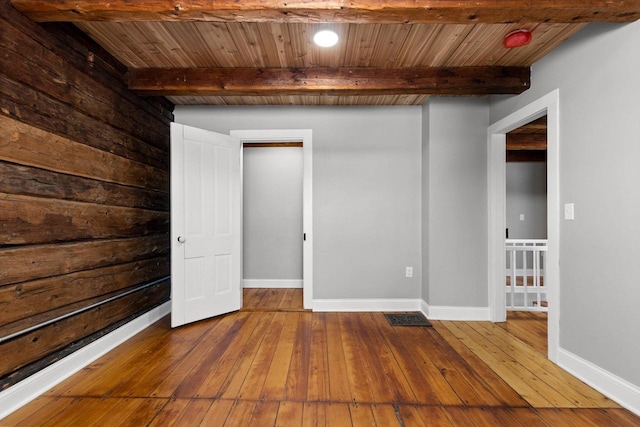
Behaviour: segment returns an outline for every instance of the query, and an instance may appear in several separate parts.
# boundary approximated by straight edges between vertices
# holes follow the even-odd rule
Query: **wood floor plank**
[[[327,313],[325,317],[326,325],[327,348],[328,360],[328,372],[330,396],[331,400],[337,402],[350,402],[352,398],[351,387],[349,380],[349,372],[347,366],[347,362],[338,319],[337,313]]]
[[[150,334],[143,334],[144,339],[138,342],[135,337],[117,348],[118,352],[114,354],[110,352],[82,370],[83,375],[73,376],[51,390],[48,394],[71,396],[102,396],[107,394],[124,379],[136,374],[140,355],[158,354],[166,344],[166,340],[171,333],[170,327],[164,323],[162,328],[150,330]],[[181,339],[176,336],[176,340]]]
[[[351,421],[351,417],[348,403],[335,403],[331,402],[333,403],[329,403],[325,406],[326,416],[326,425],[333,427],[350,427],[353,425]]]
[[[200,378],[218,359],[220,355],[233,339],[246,319],[246,315],[242,313],[236,313],[229,315],[221,316],[203,321],[201,326],[207,332],[203,334],[193,334],[199,338],[188,344],[169,342],[167,347],[163,348],[162,353],[163,357],[154,357],[150,359],[143,354],[144,359],[139,360],[139,369],[135,375],[122,381],[109,394],[113,396],[146,396],[153,395],[161,384],[176,370],[182,374],[188,366],[195,370],[190,378]],[[175,374],[172,378],[176,378]]]
[[[347,375],[353,401],[358,402],[375,402],[372,392],[372,388],[369,379],[370,368],[368,366],[368,361],[363,356],[363,351],[362,344],[358,338],[359,335],[353,322],[354,313],[340,313],[337,315],[340,334],[345,358]]]
[[[169,426],[173,424],[174,420],[178,418],[189,404],[189,400],[185,399],[170,399],[166,404],[156,415],[151,421],[148,425],[148,427],[154,427]]]
[[[80,398],[62,397],[55,397],[43,405],[37,410],[27,416],[15,425],[22,426],[42,426],[54,417],[60,414],[66,414],[68,413],[67,409],[80,400]]]
[[[243,308],[257,308],[262,297],[265,290],[257,288],[243,288]]]
[[[362,350],[363,364],[368,376],[374,403],[410,402],[414,402],[416,398],[386,343],[377,330],[375,321],[370,313],[361,313],[353,319],[359,334],[360,347]],[[375,316],[384,317],[380,312]]]
[[[45,406],[50,404],[57,398],[52,396],[43,395],[33,400],[29,404],[18,409],[0,421],[5,425],[10,426],[21,425],[22,421],[26,418],[41,410]]]
[[[254,355],[253,349],[257,349],[264,336],[266,329],[271,322],[272,316],[266,313],[258,313],[249,317],[235,338],[226,348],[223,354],[219,357],[214,366],[210,366],[203,372],[201,377],[193,378],[189,374],[190,381],[182,383],[180,387],[175,391],[176,396],[185,397],[203,397],[214,398],[219,396],[227,379],[238,372],[238,367],[247,360],[247,370],[250,365],[248,359],[252,359]],[[238,380],[238,389],[244,379],[245,371]],[[238,394],[232,396],[234,399]]]
[[[294,341],[293,353],[292,353],[290,366],[287,375],[285,390],[285,400],[303,401],[307,400],[307,392],[309,380],[309,370],[310,364],[312,337],[312,313],[300,313],[298,320],[299,323]]]
[[[326,401],[330,400],[330,386],[328,352],[326,322],[327,313],[314,313],[311,320],[311,339],[308,376],[307,389],[307,401]]]
[[[416,330],[422,333],[426,341],[426,347],[429,348],[429,356],[436,367],[455,391],[464,404],[468,406],[492,406],[499,405],[500,401],[485,386],[484,381],[478,381],[473,375],[469,375],[463,362],[460,357],[442,338],[433,328],[416,328]]]
[[[108,398],[118,403],[110,409],[96,413],[100,416],[92,423],[83,424],[87,426],[92,425],[98,427],[109,425],[126,426],[132,426],[147,425],[167,403],[169,399],[129,398]]]
[[[425,422],[416,406],[404,405],[398,405],[398,410],[402,420],[403,426],[428,427],[427,423]]]
[[[275,425],[277,427],[287,427],[298,426],[302,425],[303,417],[303,403],[299,402],[281,401],[278,410],[277,417]]]
[[[322,403],[314,402],[308,402],[308,401],[304,403],[303,410],[303,416],[301,426],[304,427],[328,427],[326,417],[326,404]]]
[[[236,399],[240,395],[240,391],[244,383],[258,352],[275,316],[275,313],[266,313],[262,316],[262,320],[255,327],[241,351],[239,351],[234,359],[225,359],[225,361],[233,361],[233,365],[227,374],[225,375],[219,391],[217,395],[225,399]],[[198,392],[201,396],[206,392],[201,388]],[[213,392],[213,387],[210,391]]]
[[[425,380],[422,384],[422,387],[428,386],[432,388],[440,403],[444,405],[463,405],[463,402],[430,357],[430,352],[421,333],[412,327],[395,327],[396,332],[402,339],[407,347],[407,351],[413,358]]]
[[[530,426],[551,427],[538,415],[537,409],[533,408],[508,408],[508,410],[513,417],[518,420],[524,426]]]
[[[258,306],[258,308],[264,309],[268,309],[277,310],[280,306],[284,296],[283,292],[279,289],[266,289],[266,291]]]
[[[199,397],[197,391],[211,370],[215,368],[228,348],[234,342],[250,316],[246,313],[234,313],[221,316],[201,322],[201,326],[209,331],[198,341],[191,346],[191,350],[159,372],[152,372],[148,375],[159,375],[159,378],[149,382],[150,394],[154,396],[173,396],[183,398]]]
[[[466,414],[472,422],[474,426],[484,426],[488,427],[503,426],[524,427],[518,420],[502,408],[485,408],[471,407],[466,409]]]
[[[284,313],[276,313],[256,353],[250,368],[238,394],[238,398],[248,400],[259,400],[261,396],[271,363],[274,357],[277,346],[284,327],[285,327],[286,318]]]
[[[81,399],[74,399],[72,403],[68,406],[64,412],[60,412],[54,415],[49,420],[39,425],[42,427],[58,426],[63,424],[72,425],[81,425],[86,414],[99,410],[100,404],[103,400],[102,398],[88,397]]]
[[[125,399],[134,403],[130,410],[127,405],[121,412],[121,421],[118,416],[114,418],[114,425],[123,426],[145,426],[156,417],[169,400],[164,398],[162,399],[135,398]],[[109,425],[109,423],[103,422],[99,422],[99,426]],[[110,419],[111,414],[105,414],[105,419]]]
[[[284,325],[280,337],[278,338],[274,356],[269,367],[260,399],[273,400],[283,400],[285,397],[287,379],[292,357],[299,324],[299,313],[280,313],[283,319]]]
[[[547,355],[547,313],[543,312],[513,311],[507,312],[507,321],[496,325],[518,338],[545,356]]]
[[[275,401],[262,401],[257,403],[255,407],[252,415],[251,420],[249,425],[256,426],[271,426],[275,425],[276,420],[279,408],[279,402]]]
[[[565,425],[587,427],[593,427],[597,425],[589,421],[585,421],[585,419],[577,413],[561,408],[539,408],[538,412],[540,416],[548,425],[552,426]]]
[[[619,408],[598,408],[599,411],[607,415],[612,421],[612,425],[627,426],[636,426],[640,425],[640,417],[635,415],[627,409]]]
[[[554,364],[529,346],[497,326],[483,322],[475,322],[472,327],[481,334],[492,341],[500,344],[500,348],[507,354],[520,361],[520,364],[526,368],[542,381],[554,390],[571,401],[572,405],[576,407],[592,407],[596,405],[611,405],[615,407],[619,406],[608,399]]]
[[[353,403],[349,405],[350,416],[352,425],[357,426],[375,426],[376,422],[370,404]]]
[[[200,424],[201,426],[212,427],[220,427],[224,426],[230,414],[235,402],[232,400],[217,399],[219,400],[214,400],[209,409],[203,418]]]
[[[459,339],[486,363],[513,388],[530,404],[535,407],[552,407],[557,405],[548,400],[545,395],[538,392],[531,383],[537,381],[529,372],[524,369],[498,349],[484,341],[482,337],[478,337],[476,331],[471,328],[463,322],[446,322],[446,327]],[[566,399],[563,399],[567,405],[571,403]]]
[[[453,426],[474,426],[472,419],[467,415],[468,408],[464,407],[454,406],[447,406],[442,408]]]
[[[450,420],[442,407],[432,406],[415,406],[417,411],[425,425],[429,426],[452,427]]]
[[[381,317],[374,317],[378,329],[391,351],[396,362],[403,373],[418,402],[426,404],[441,404],[440,398],[433,387],[425,385],[429,384],[429,380],[421,366],[412,356],[412,352],[409,348],[406,341],[398,334],[396,329],[391,327],[386,320]],[[459,399],[454,398],[455,401],[460,402]]]
[[[500,377],[483,361],[439,321],[432,321],[433,327],[444,340],[456,351],[469,367],[472,372],[471,374],[483,381],[501,403],[503,405],[516,407],[528,405],[526,401],[511,387]]]
[[[302,309],[302,289],[289,288],[284,290],[284,295],[278,307],[279,310],[287,310]]]
[[[72,425],[81,425],[86,426],[103,425],[104,414],[110,414],[117,415],[119,408],[126,405],[126,398],[96,398],[94,404],[78,412],[74,408],[74,416],[70,418],[66,415],[63,418],[63,422]],[[60,425],[57,423],[53,425]]]
[[[396,413],[394,406],[390,404],[374,404],[371,408],[373,413],[376,425],[380,427],[400,427],[401,425]]]
[[[244,427],[249,426],[252,415],[257,403],[256,401],[242,400],[236,400],[231,410],[226,418],[225,427]]]
[[[199,425],[211,407],[212,401],[208,400],[190,399],[172,399],[166,404],[149,425],[149,427],[159,426],[186,426]]]

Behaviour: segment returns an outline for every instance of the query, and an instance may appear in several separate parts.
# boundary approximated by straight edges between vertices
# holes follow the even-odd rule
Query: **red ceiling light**
[[[530,43],[532,36],[531,31],[524,29],[520,29],[507,34],[504,38],[503,43],[505,47],[510,49],[524,46]]]

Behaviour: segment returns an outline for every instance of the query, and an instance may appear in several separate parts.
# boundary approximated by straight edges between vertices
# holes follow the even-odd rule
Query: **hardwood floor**
[[[391,327],[381,313],[311,313],[284,302],[283,290],[252,299],[245,293],[245,310],[172,330],[166,317],[1,422],[2,426],[26,425],[37,426],[170,426],[459,426],[639,426],[640,419],[550,363],[535,349],[500,326],[485,322],[433,322],[433,327]]]
[[[547,337],[548,333],[547,328],[547,312],[520,311],[507,311],[507,322],[496,324],[509,333],[527,344],[536,350],[544,356],[548,354]]]
[[[271,288],[247,288],[243,290],[243,306],[241,311],[303,311],[303,289],[299,288],[273,289]]]

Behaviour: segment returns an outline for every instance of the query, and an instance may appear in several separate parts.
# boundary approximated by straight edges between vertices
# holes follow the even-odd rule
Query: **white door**
[[[242,304],[241,281],[241,261],[240,144],[238,140],[229,136],[173,123],[171,127],[171,221],[172,255],[172,327],[241,309]]]

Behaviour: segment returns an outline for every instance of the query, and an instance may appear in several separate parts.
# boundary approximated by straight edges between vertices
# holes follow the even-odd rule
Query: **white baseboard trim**
[[[635,414],[640,416],[640,388],[588,361],[564,349],[558,348],[558,365],[576,377],[608,397]]]
[[[313,312],[363,312],[368,311],[372,312],[413,311],[420,311],[420,299],[313,299]]]
[[[72,375],[111,350],[171,312],[171,303],[168,301],[131,321],[55,363],[29,377],[0,393],[0,420]]]
[[[243,287],[246,288],[303,288],[303,280],[289,280],[267,279],[244,279],[243,282]]]
[[[490,319],[489,307],[468,307],[446,306],[434,306],[422,301],[421,309],[428,319],[435,320],[469,321],[489,321]]]

